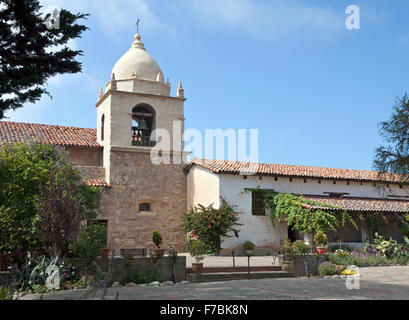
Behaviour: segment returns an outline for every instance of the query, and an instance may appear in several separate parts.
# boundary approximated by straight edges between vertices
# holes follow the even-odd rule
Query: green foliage
[[[378,125],[379,129],[379,133],[384,139],[387,144],[376,149],[373,164],[374,168],[381,173],[391,172],[405,175],[409,174],[409,97],[406,92],[401,98],[397,98],[395,104],[391,118],[387,121],[380,122]],[[407,182],[403,175],[404,182]]]
[[[324,276],[339,275],[345,268],[342,266],[337,265],[331,262],[326,262],[328,261],[321,263],[318,268],[318,271],[320,275]]]
[[[353,218],[344,209],[324,203],[306,199],[299,195],[285,194],[276,192],[269,190],[263,190],[258,188],[250,192],[259,192],[263,197],[265,209],[271,209],[270,216],[273,226],[278,222],[286,221],[287,225],[291,225],[297,231],[305,233],[314,234],[319,231],[325,232],[334,231],[343,226],[348,220],[358,231],[358,227]],[[319,207],[326,207],[330,210],[319,209],[315,209],[314,206]]]
[[[296,240],[292,245],[292,246],[294,250],[294,254],[304,254],[311,253],[312,249],[311,247],[302,240]]]
[[[77,24],[78,20],[87,18],[87,14],[73,14],[66,10],[61,10],[59,28],[48,29],[45,22],[46,17],[42,16],[40,11],[41,7],[38,0],[2,0],[0,12],[0,28],[1,32],[0,41],[0,120],[4,115],[5,110],[22,107],[27,102],[34,103],[40,99],[43,94],[49,94],[46,88],[46,83],[49,78],[60,74],[81,72],[81,62],[76,61],[76,57],[83,55],[81,50],[73,50],[67,45],[69,41],[80,37],[83,31],[87,30],[85,26]]]
[[[400,227],[400,232],[402,232],[405,236],[409,236],[409,214],[408,214],[404,216],[404,220],[401,226]]]
[[[287,237],[284,241],[284,244],[279,248],[280,253],[284,255],[284,260],[291,260],[291,258],[294,253],[294,248],[291,243],[291,242]]]
[[[194,257],[196,261],[196,263],[198,263],[204,259],[204,253],[205,247],[203,242],[199,239],[193,239],[190,243],[188,249],[188,251],[192,257]]]
[[[219,209],[216,209],[211,205],[207,207],[200,205],[189,210],[184,216],[183,231],[190,234],[192,233],[203,242],[205,248],[204,249],[205,254],[216,254],[220,252],[221,248],[221,237],[231,237],[230,232],[233,232],[237,238],[239,231],[236,227],[243,225],[239,223],[239,213],[234,210],[235,209],[222,199],[221,204]],[[189,236],[186,245],[189,246]]]
[[[143,284],[147,284],[156,281],[163,282],[163,278],[156,270],[140,271],[136,269],[134,270],[128,271],[124,277],[120,281],[122,285],[126,285],[128,283]]]
[[[409,238],[405,236],[404,235],[404,240],[407,246],[409,247]]]
[[[314,238],[314,242],[318,245],[322,245],[324,246],[328,244],[328,240],[326,234],[321,231],[319,231],[315,234]]]
[[[375,237],[374,242],[375,247],[381,255],[391,258],[396,257],[400,252],[402,248],[402,246],[398,244],[396,240],[392,239],[392,237],[391,236],[389,240],[385,240],[385,238],[377,233],[375,233]]]
[[[254,250],[255,246],[255,244],[250,241],[246,241],[245,243],[244,241],[243,248],[246,250]]]
[[[56,146],[33,143],[19,144],[4,145],[0,147],[0,252],[12,253],[17,250],[34,253],[42,250],[44,246],[38,236],[42,226],[42,222],[37,209],[44,199],[41,188],[46,189],[50,186],[50,175],[54,176],[56,181],[71,186],[71,197],[82,207],[83,218],[89,217],[95,214],[94,210],[95,200],[98,195],[98,188],[90,187],[81,182],[80,173],[67,163],[65,154],[62,149]]]
[[[351,265],[355,265],[359,267],[381,266],[391,264],[391,262],[385,257],[379,255],[367,254],[358,252],[346,253],[348,252],[340,253],[337,252],[329,255],[328,256],[329,261],[337,265],[347,266]]]
[[[59,268],[60,276],[60,285],[63,286],[65,282],[70,281],[78,280],[78,275],[74,266],[68,265],[62,260],[58,257],[50,259],[46,257],[42,257],[36,260],[35,266],[32,270],[30,276],[29,287],[32,288],[36,286],[44,286],[47,278],[46,270],[48,266],[54,265]]]
[[[0,301],[5,300],[12,300],[13,298],[14,293],[14,289],[10,286],[0,286]]]
[[[158,230],[154,230],[152,234],[152,240],[156,247],[159,249],[161,244],[163,243],[163,239],[159,231]]]
[[[60,272],[60,285],[64,286],[66,282],[78,280],[79,276],[76,271],[75,267],[65,263],[64,261],[58,257],[50,258],[43,256],[37,258],[27,257],[25,261],[19,269],[14,264],[11,269],[11,274],[14,282],[13,283],[14,287],[19,290],[24,290],[28,289],[35,290],[44,287],[47,277],[46,270],[48,266],[54,265],[58,267]]]
[[[95,260],[100,254],[100,250],[106,247],[107,240],[106,237],[106,227],[101,224],[91,224],[87,226],[85,225],[81,226],[81,230],[76,240],[70,244],[70,250],[75,257],[81,258],[86,260],[91,261]]]

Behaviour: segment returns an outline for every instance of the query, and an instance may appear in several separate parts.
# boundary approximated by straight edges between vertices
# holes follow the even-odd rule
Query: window
[[[140,203],[139,206],[139,211],[142,212],[150,212],[150,203],[149,203],[143,202],[145,203]]]
[[[262,198],[262,194],[258,192],[252,192],[252,215],[265,215],[264,204],[264,202]]]
[[[101,120],[101,141],[105,140],[104,139],[104,128],[105,116],[103,113]]]

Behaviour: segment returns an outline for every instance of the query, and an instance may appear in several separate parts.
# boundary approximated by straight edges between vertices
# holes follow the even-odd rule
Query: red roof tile
[[[98,147],[102,146],[96,142],[96,129],[81,128],[39,124],[25,123],[4,121],[0,121],[0,144],[24,142],[32,140],[42,143],[48,143],[57,145],[68,146]]]
[[[388,212],[405,213],[409,212],[409,201],[402,200],[384,199],[362,198],[338,198],[322,196],[308,196],[304,195],[303,197],[307,199],[328,204],[334,206],[340,207],[350,212]],[[333,210],[334,208],[316,205],[303,204],[304,207],[314,209],[320,209]]]
[[[237,174],[248,175],[252,174],[295,177],[314,178],[337,180],[344,180],[367,181],[376,182],[378,181],[396,183],[407,181],[408,177],[400,175],[387,173],[380,176],[378,172],[374,171],[362,170],[343,169],[319,167],[295,165],[267,164],[223,160],[201,159],[194,158],[185,166],[184,170],[187,171],[195,164],[208,169],[217,174]]]
[[[110,187],[110,183],[109,185],[104,179],[88,179],[86,182],[86,184],[90,186],[103,187]]]

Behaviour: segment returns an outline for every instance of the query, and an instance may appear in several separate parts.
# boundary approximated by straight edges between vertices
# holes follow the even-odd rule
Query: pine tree
[[[388,145],[377,147],[373,164],[375,169],[382,173],[387,172],[402,174],[409,174],[409,97],[407,93],[401,98],[397,98],[393,113],[390,119],[379,123],[379,130],[380,134]]]
[[[45,86],[49,78],[59,74],[82,72],[81,62],[76,61],[76,57],[82,55],[83,51],[70,49],[67,45],[68,41],[79,37],[83,31],[88,30],[86,26],[77,24],[78,19],[85,19],[89,15],[80,13],[74,14],[66,10],[60,10],[59,17],[55,16],[54,24],[46,23],[54,17],[50,14],[46,15],[41,13],[41,7],[38,0],[0,0],[0,119],[2,119],[6,110],[20,108],[27,102],[34,103],[40,99],[43,94],[50,95]]]

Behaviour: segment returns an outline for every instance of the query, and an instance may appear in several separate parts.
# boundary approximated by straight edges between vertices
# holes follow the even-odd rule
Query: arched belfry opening
[[[139,146],[152,147],[155,145],[155,141],[151,140],[150,136],[156,125],[155,120],[155,111],[150,105],[144,104],[139,104],[132,109],[132,146]]]

